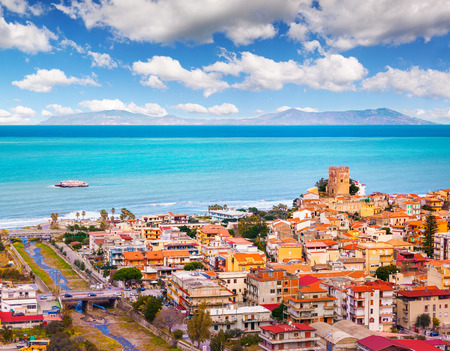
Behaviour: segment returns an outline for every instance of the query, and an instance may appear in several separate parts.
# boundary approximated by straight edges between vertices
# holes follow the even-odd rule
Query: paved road
[[[85,263],[87,269],[88,269],[92,272],[91,274],[95,276],[97,278],[104,283],[107,283],[107,280],[93,268],[91,264],[85,260],[82,259],[75,251],[70,248],[64,243],[59,243],[59,242],[55,244],[59,247],[63,247],[63,251],[67,253],[66,257],[73,263],[77,260],[82,261]]]

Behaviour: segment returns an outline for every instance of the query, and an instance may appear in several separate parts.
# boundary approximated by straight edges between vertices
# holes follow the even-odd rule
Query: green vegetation
[[[194,238],[196,237],[197,231],[196,229],[192,229],[185,225],[181,226],[179,228],[181,232],[185,232],[189,237]]]
[[[280,321],[281,320],[284,318],[284,312],[286,309],[286,304],[285,306],[282,302],[279,306],[272,310],[272,317],[275,319]]]
[[[199,269],[203,269],[204,267],[203,263],[199,262],[191,262],[185,265],[184,266],[184,270],[187,271],[191,271]]]
[[[129,281],[134,280],[139,280],[142,278],[142,274],[138,268],[134,267],[129,267],[127,268],[123,268],[117,271],[113,276],[113,280],[120,281],[124,281],[126,285]]]
[[[416,323],[415,322],[416,327],[425,328],[426,328],[430,325],[431,321],[430,315],[425,313],[424,313],[417,316]]]
[[[37,276],[49,287],[53,285],[53,281],[50,277],[28,254],[24,249],[24,247],[23,243],[15,242],[13,245],[31,269],[36,276]]]
[[[55,252],[53,248],[43,243],[37,243],[36,246],[41,249],[41,253],[45,260],[46,264],[53,268],[60,270],[62,275],[66,278],[68,282],[67,285],[73,290],[84,290],[89,288],[89,284],[78,275],[67,262],[63,259]]]
[[[318,189],[318,191],[324,193],[327,191],[328,179],[321,178],[320,180],[315,183],[315,185]],[[359,187],[356,185],[352,179],[350,179],[349,191],[350,195],[354,195],[359,191]]]
[[[209,328],[211,327],[212,323],[212,319],[211,319],[209,311],[206,310],[206,303],[202,302],[198,307],[197,311],[194,312],[192,319],[189,320],[187,324],[187,332],[192,343],[195,344],[197,341],[198,346],[209,338],[210,334]]]
[[[256,214],[248,217],[243,218],[239,221],[238,226],[238,230],[241,236],[245,238],[255,239],[259,236],[265,237],[269,231],[269,229],[264,219],[262,219],[260,215]]]
[[[426,218],[426,222],[424,236],[425,234],[424,246],[424,250],[428,257],[433,258],[434,248],[434,235],[437,231],[437,224],[435,216],[434,216],[430,214]]]
[[[162,300],[153,296],[141,296],[137,301],[132,304],[134,310],[139,311],[143,313],[145,319],[150,322],[154,322],[153,321],[158,313],[162,308]]]
[[[392,264],[388,266],[384,266],[377,268],[377,270],[375,272],[375,276],[379,279],[383,280],[384,281],[388,281],[389,279],[389,275],[392,274],[396,273],[400,271],[398,267],[396,265]]]
[[[182,330],[178,329],[177,329],[175,330],[174,330],[172,334],[175,339],[177,340],[181,340],[183,336],[183,334],[184,334]]]
[[[281,204],[282,203],[279,204],[273,207],[273,208],[267,211],[263,211],[258,209],[255,207],[251,207],[247,210],[255,215],[260,215],[260,217],[266,220],[282,219],[286,219],[287,218],[289,213],[287,205]]]

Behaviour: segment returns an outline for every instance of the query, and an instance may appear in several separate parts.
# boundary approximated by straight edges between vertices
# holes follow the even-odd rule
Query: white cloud
[[[303,48],[304,46],[305,51],[310,52],[314,52],[316,49],[318,53],[322,55],[324,54],[324,50],[323,50],[321,45],[318,40],[314,40],[312,41],[307,41],[303,43]]]
[[[274,111],[277,113],[283,112],[292,109],[294,109],[305,112],[319,112],[319,110],[314,108],[308,107],[303,107],[305,108],[299,107],[282,106],[278,108]]]
[[[65,73],[58,69],[53,69],[49,70],[43,69],[39,69],[35,74],[26,75],[22,81],[13,81],[12,84],[24,90],[28,90],[36,92],[50,92],[54,86],[66,86],[74,84],[86,86],[100,86],[93,78],[89,77],[81,78],[71,77],[67,77]]]
[[[324,89],[337,92],[341,91],[354,89],[354,82],[362,79],[366,74],[366,70],[356,58],[352,57],[347,58],[336,54],[330,54],[311,62],[307,62],[302,65],[292,60],[279,62],[247,52],[243,52],[240,59],[235,58],[226,62],[222,62],[220,66],[217,63],[203,68],[206,72],[213,71],[220,73],[226,74],[231,71],[228,66],[232,66],[231,72],[246,74],[245,80],[232,86],[239,89],[256,91],[263,90],[278,90],[282,89],[284,85],[289,83],[308,86],[314,89]]]
[[[105,53],[103,54],[90,51],[88,51],[89,56],[92,58],[92,67],[101,67],[111,69],[117,67],[117,62],[112,59],[109,54]]]
[[[92,111],[113,110],[123,110],[136,113],[139,113],[154,117],[162,117],[168,114],[167,113],[166,110],[159,105],[154,103],[147,103],[143,106],[139,106],[132,102],[127,104],[118,99],[107,99],[99,100],[93,99],[95,100],[88,100],[80,102],[79,105],[83,107],[87,108]]]
[[[266,111],[260,109],[256,109],[258,110],[253,111],[253,113],[258,114],[262,114]]]
[[[128,38],[135,41],[141,41],[165,43],[176,41],[192,41],[200,43],[209,43],[213,41],[213,34],[222,32],[237,45],[246,45],[257,39],[264,39],[274,37],[277,31],[273,24],[277,20],[291,22],[296,16],[299,3],[306,0],[225,0],[168,0],[162,1],[130,0],[102,1],[98,3],[91,0],[73,0],[70,5],[65,5],[64,0],[54,6],[74,19],[81,18],[88,29],[95,27],[104,27],[111,28],[119,36]]]
[[[26,15],[30,14],[36,16],[37,16],[41,15],[44,11],[42,4],[39,4],[29,5],[27,1],[25,0],[0,0],[0,5],[4,6],[6,8],[10,11],[21,15]]]
[[[214,115],[218,116],[222,116],[226,115],[235,114],[239,112],[238,108],[234,105],[229,103],[224,103],[221,105],[216,105],[212,107],[208,108],[208,112],[209,112]]]
[[[30,117],[34,117],[36,113],[33,109],[23,106],[15,106],[17,107],[10,108],[9,111],[4,110],[0,109],[0,124],[30,124]]]
[[[46,106],[46,110],[42,110],[41,115],[47,117],[55,115],[62,115],[73,114],[74,112],[72,108],[68,107],[63,107],[62,105],[56,104],[50,104]]]
[[[308,30],[307,26],[302,23],[298,23],[292,22],[287,33],[290,38],[300,42],[304,41],[307,37]]]
[[[72,40],[68,39],[64,39],[59,42],[59,46],[63,48],[65,48],[70,47],[74,49],[79,53],[85,53],[85,49]]]
[[[175,106],[172,107],[175,109],[182,110],[189,113],[205,114],[208,113],[208,109],[205,107],[201,105],[192,103],[187,103],[185,104],[179,104]]]
[[[437,98],[450,98],[450,72],[443,72],[429,69],[425,70],[415,66],[406,71],[392,68],[388,66],[386,72],[381,72],[372,77],[366,79],[361,83],[364,89],[372,91],[382,91],[393,90],[400,94],[405,93],[409,96],[413,96]]]
[[[26,53],[34,54],[41,51],[46,52],[50,51],[52,47],[49,41],[57,39],[57,36],[46,28],[39,28],[29,21],[26,25],[24,25],[17,23],[7,23],[2,16],[0,7],[0,48],[9,49],[15,48]]]
[[[218,116],[222,116],[234,114],[239,112],[238,108],[234,105],[229,103],[224,103],[221,105],[215,105],[211,107],[207,108],[198,104],[188,103],[186,104],[179,104],[173,107],[173,108],[185,111],[189,113],[205,114],[209,113]]]
[[[166,56],[155,56],[146,62],[137,61],[133,63],[132,68],[133,72],[142,76],[141,84],[153,87],[154,88],[165,88],[163,81],[176,81],[181,83],[190,89],[199,90],[203,90],[205,97],[225,89],[229,87],[228,83],[221,80],[220,81],[221,75],[217,73],[206,73],[200,69],[196,69],[188,70],[182,67],[179,61]]]
[[[435,109],[427,110],[421,109],[411,110],[405,111],[405,114],[422,119],[441,124],[450,124],[450,108],[433,108]]]
[[[445,35],[450,29],[450,7],[447,0],[431,0],[427,1],[419,0],[368,0],[364,1],[354,0],[321,0],[318,7],[310,6],[310,3],[305,3],[300,7],[298,24],[302,22],[301,26],[306,25],[309,31],[323,38],[329,46],[342,50],[346,50],[358,46],[370,46],[382,43],[397,45],[412,42],[418,38],[429,40],[435,36]],[[295,24],[288,33],[295,40]]]

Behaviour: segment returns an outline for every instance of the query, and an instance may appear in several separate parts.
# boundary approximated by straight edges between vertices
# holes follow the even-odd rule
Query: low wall
[[[97,283],[90,278],[87,274],[74,264],[65,256],[64,256],[58,248],[53,246],[50,242],[48,246],[51,247],[54,252],[67,263],[68,263],[75,272],[84,280],[90,284],[93,283]]]
[[[122,299],[120,299],[117,307],[127,312],[128,315],[137,323],[165,341],[170,345],[173,343],[173,338],[168,334],[166,332],[159,329],[147,321],[145,319],[142,315],[137,312],[133,310],[132,305]],[[199,351],[199,349],[186,342],[182,340],[178,340],[176,347],[183,351]]]
[[[11,244],[10,247],[12,251],[16,256],[20,262],[23,266],[25,270],[28,274],[33,274],[35,281],[36,284],[39,290],[43,293],[47,294],[51,294],[52,292],[51,291],[42,280],[42,279],[35,274],[20,254],[15,247]]]

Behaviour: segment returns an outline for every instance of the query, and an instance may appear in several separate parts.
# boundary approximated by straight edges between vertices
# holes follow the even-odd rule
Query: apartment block
[[[259,335],[262,340],[258,345],[265,351],[281,350],[300,351],[310,351],[319,350],[318,338],[315,333],[315,329],[307,325],[300,323],[290,323],[288,324],[282,324],[266,326],[262,326]]]

